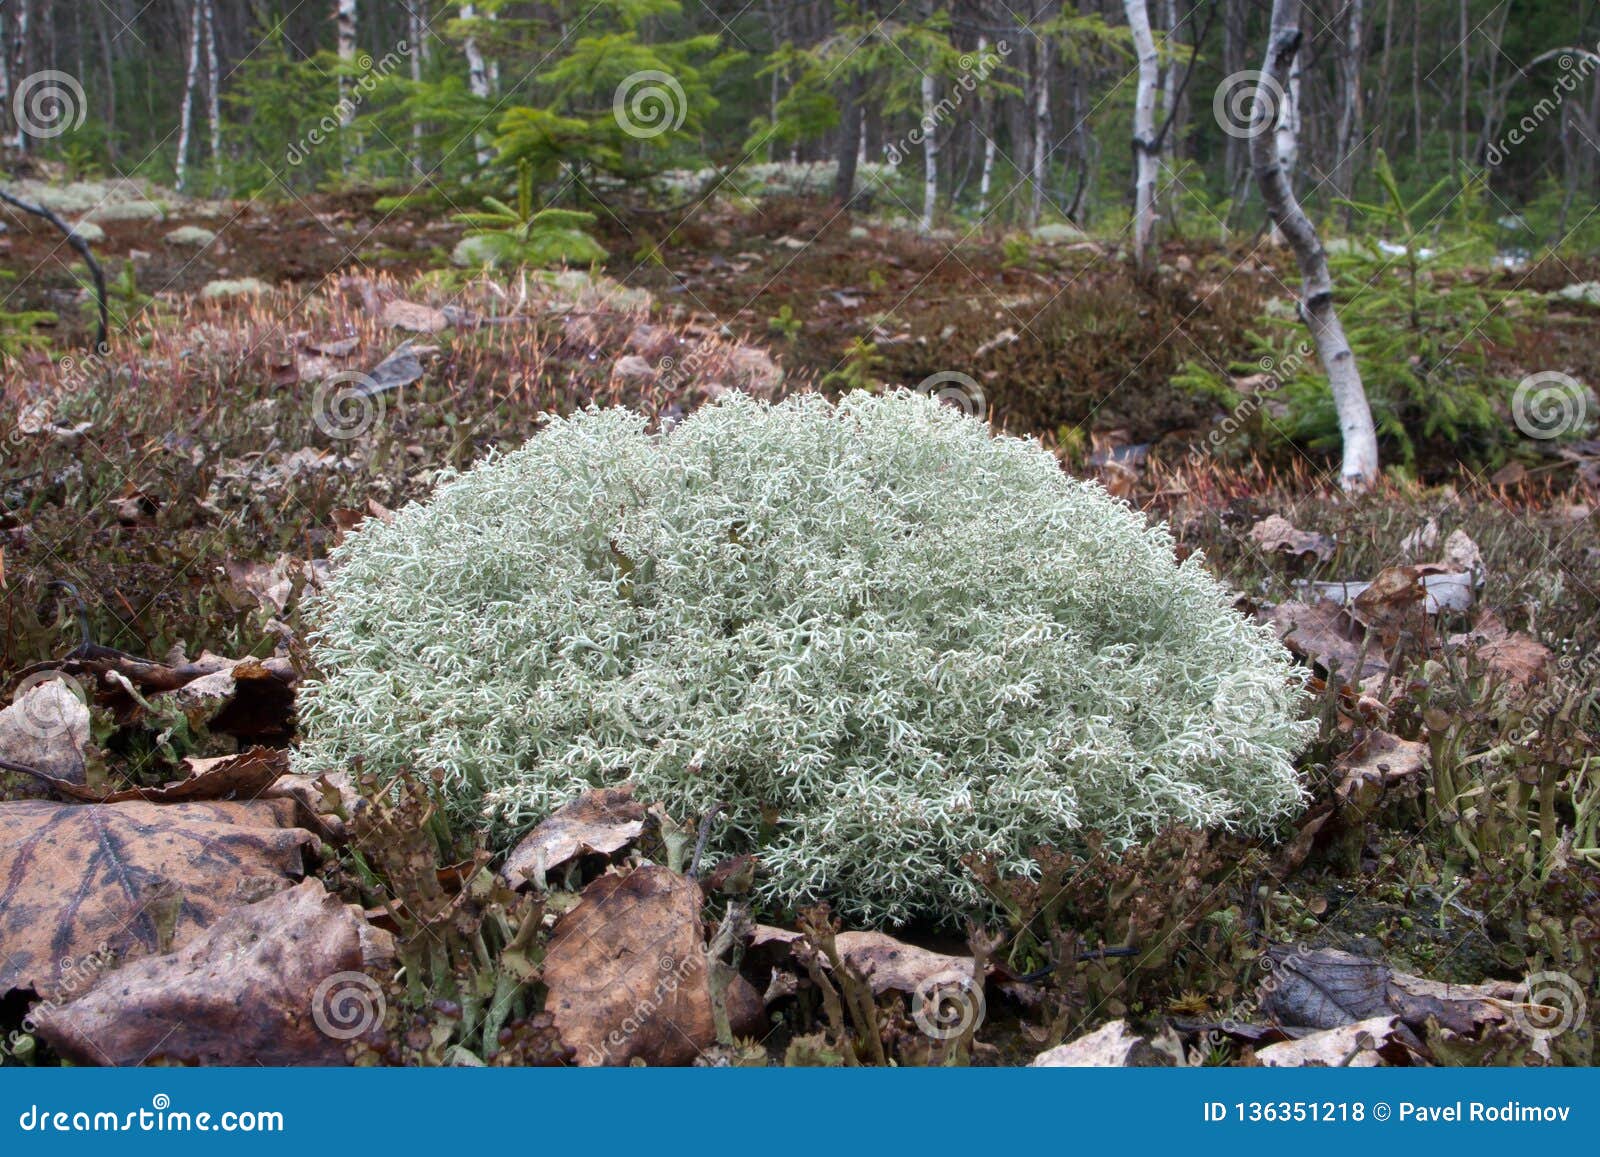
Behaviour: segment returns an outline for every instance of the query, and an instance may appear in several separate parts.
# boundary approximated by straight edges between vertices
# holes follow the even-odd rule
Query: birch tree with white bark
[[[192,135],[194,99],[198,76],[202,35],[202,18],[199,0],[193,0],[190,6],[190,31],[175,169],[175,187],[179,192],[186,189],[188,154]]]
[[[924,178],[923,207],[919,230],[925,235],[932,231],[938,195],[939,149],[937,114],[937,83],[932,71],[924,70],[921,80],[921,97],[923,114]]]
[[[1252,166],[1269,217],[1293,250],[1304,282],[1298,312],[1311,332],[1330,385],[1342,435],[1343,451],[1340,480],[1347,490],[1364,490],[1376,481],[1379,465],[1375,426],[1358,367],[1334,306],[1332,280],[1325,250],[1313,226],[1295,196],[1281,150],[1281,132],[1266,131],[1287,119],[1283,108],[1302,41],[1299,0],[1274,0],[1267,49],[1256,94],[1250,150]]]
[[[463,43],[463,49],[468,65],[468,80],[469,90],[473,96],[487,100],[490,94],[489,77],[486,61],[475,36],[469,32]],[[480,132],[475,135],[477,161],[480,166],[487,166],[492,161],[492,153],[488,146],[486,136]],[[477,19],[476,5],[470,3],[460,5],[460,19],[466,23]]]
[[[1136,264],[1145,269],[1150,262],[1155,226],[1159,158],[1157,153],[1155,117],[1157,89],[1160,75],[1160,62],[1150,22],[1146,0],[1125,0],[1124,7],[1132,35],[1137,61],[1137,82],[1135,95],[1132,146],[1135,165],[1135,201],[1133,221],[1133,245]]]
[[[221,114],[220,107],[220,73],[215,30],[214,0],[201,0],[207,88],[207,111],[210,149],[214,179],[220,182],[222,175]]]

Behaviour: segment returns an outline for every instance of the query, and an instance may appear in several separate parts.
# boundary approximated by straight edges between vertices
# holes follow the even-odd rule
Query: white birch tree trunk
[[[31,0],[21,0],[16,10],[16,23],[11,42],[6,48],[11,54],[14,82],[20,86],[27,77],[27,57]],[[19,116],[13,143],[18,152],[27,152],[27,137]]]
[[[1125,0],[1125,8],[1134,43],[1138,67],[1132,142],[1135,165],[1135,200],[1133,226],[1133,244],[1136,264],[1142,269],[1149,265],[1155,228],[1158,160],[1154,143],[1156,90],[1159,78],[1159,60],[1149,19],[1146,0]]]
[[[408,6],[408,43],[411,49],[409,58],[410,76],[413,85],[421,85],[427,32],[421,2],[414,0]],[[423,146],[424,128],[420,119],[414,112],[412,122],[413,153],[410,159],[413,170],[420,175],[424,171],[421,156]]]
[[[1348,22],[1343,51],[1340,55],[1341,104],[1336,133],[1336,154],[1333,185],[1337,194],[1345,199],[1350,197],[1353,185],[1354,159],[1352,153],[1362,129],[1362,85],[1364,0],[1347,0]]]
[[[10,114],[12,84],[11,83],[11,62],[10,41],[8,33],[8,12],[4,6],[0,4],[0,139],[3,139],[7,118]]]
[[[489,83],[486,63],[474,36],[469,35],[464,42],[463,49],[467,60],[469,72],[469,91],[476,97],[487,99],[489,95]],[[486,137],[480,132],[474,135],[477,148],[477,160],[480,166],[486,166],[492,161],[492,155],[487,146]],[[460,5],[460,18],[466,22],[476,19],[475,4]]]
[[[931,233],[933,226],[938,190],[938,146],[937,126],[934,122],[937,96],[936,82],[931,73],[924,72],[921,81],[921,94],[924,122],[926,126],[924,138],[924,156],[925,166],[923,208],[920,229],[923,234]]]
[[[350,82],[348,70],[353,67],[356,57],[357,33],[357,0],[337,0],[336,16],[337,34],[337,53],[341,68],[338,83],[340,102],[340,126],[348,126],[353,117],[353,111],[347,99]]]
[[[985,96],[982,102],[980,121],[985,140],[977,212],[980,222],[987,214],[996,154],[995,129],[993,121],[993,101]],[[986,55],[988,44],[987,37],[981,33],[978,38],[978,58],[981,67]]]
[[[487,80],[489,92],[496,97],[500,95],[500,67],[497,57],[490,57],[487,61]],[[494,23],[498,20],[497,12],[491,10],[486,13],[487,22]]]
[[[1334,307],[1332,281],[1325,252],[1315,230],[1296,199],[1273,132],[1260,131],[1249,140],[1252,165],[1269,216],[1293,249],[1304,281],[1299,313],[1311,332],[1332,391],[1343,439],[1342,484],[1348,490],[1364,490],[1375,482],[1379,467],[1378,449],[1373,419],[1356,361]],[[1282,115],[1280,94],[1287,91],[1292,67],[1300,45],[1299,0],[1274,0],[1262,81],[1256,92],[1255,125],[1265,127],[1267,117]]]
[[[222,174],[220,98],[220,74],[215,32],[214,0],[202,0],[202,11],[207,84],[207,109],[210,147],[213,175],[219,182]]]
[[[1030,173],[1032,184],[1029,218],[1030,229],[1037,227],[1042,213],[1045,180],[1047,174],[1049,149],[1048,144],[1049,130],[1051,47],[1046,40],[1035,45],[1038,59],[1030,156]]]
[[[190,140],[192,135],[194,95],[198,75],[202,29],[202,19],[199,0],[193,0],[190,6],[190,29],[189,48],[184,85],[175,171],[175,188],[179,191],[186,190],[187,160]]]

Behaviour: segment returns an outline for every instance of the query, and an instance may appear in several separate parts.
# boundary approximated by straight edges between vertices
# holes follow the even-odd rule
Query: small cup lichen
[[[1027,872],[1035,845],[1071,845],[1074,830],[1094,828],[1124,847],[1172,823],[1259,831],[1302,802],[1293,756],[1308,738],[1296,668],[1268,630],[1243,618],[1197,556],[1177,564],[1169,532],[1061,469],[1052,455],[917,394],[795,397],[774,406],[735,394],[659,434],[634,412],[592,410],[554,421],[526,444],[445,481],[430,500],[365,524],[338,548],[312,646],[321,678],[304,691],[297,771],[345,768],[356,756],[377,773],[430,772],[455,819],[487,824],[506,842],[587,787],[634,781],[637,795],[688,818],[723,804],[712,848],[758,853],[766,900],[789,905],[825,898],[857,919],[953,918],[981,902],[961,857],[991,853],[1005,870]]]

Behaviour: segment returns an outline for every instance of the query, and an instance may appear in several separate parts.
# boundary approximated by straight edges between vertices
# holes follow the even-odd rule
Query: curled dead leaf
[[[509,854],[503,870],[504,877],[514,886],[531,883],[540,888],[544,887],[546,874],[587,853],[609,855],[624,848],[642,833],[646,814],[644,805],[634,800],[630,785],[614,788],[602,788],[586,792],[538,824]]]
[[[655,1065],[689,1065],[716,1041],[705,940],[700,916],[701,892],[696,882],[652,864],[627,873],[602,876],[586,887],[576,906],[560,917],[552,931],[542,974],[548,991],[546,1006],[565,1043],[575,1049],[579,1065],[626,1065],[636,1059]],[[759,994],[740,977],[735,977],[727,990],[728,1012],[736,1035],[751,1035],[764,1014]]]
[[[188,942],[232,908],[258,897],[263,886],[282,887],[304,875],[303,853],[317,842],[312,833],[293,827],[293,803],[285,799],[247,802],[62,804],[38,801],[0,803],[0,826],[8,833],[0,851],[0,994],[27,987],[48,998],[58,991],[71,961],[108,953],[118,958],[161,953]]]
[[[77,1000],[43,1010],[38,1017],[40,1035],[64,1057],[79,1064],[136,1065],[153,1062],[213,1065],[330,1065],[344,1063],[351,1042],[382,1030],[386,1003],[383,985],[373,977],[391,967],[395,945],[388,934],[365,923],[358,909],[327,893],[319,880],[309,881],[228,913],[178,951],[131,962],[115,970]]]

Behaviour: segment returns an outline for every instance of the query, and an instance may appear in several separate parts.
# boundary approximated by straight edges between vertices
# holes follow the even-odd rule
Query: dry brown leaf
[[[1368,809],[1386,792],[1406,783],[1418,782],[1427,772],[1429,752],[1426,742],[1405,740],[1386,732],[1371,731],[1354,747],[1340,756],[1334,767],[1341,777],[1335,793],[1342,804]]]
[[[939,978],[971,978],[973,974],[973,958],[945,955],[904,943],[884,933],[868,931],[848,931],[837,934],[836,944],[843,959],[867,977],[876,995],[890,990],[914,994],[923,986]]]
[[[1516,984],[1495,981],[1473,986],[1448,985],[1395,971],[1383,962],[1328,948],[1308,949],[1275,945],[1264,960],[1273,967],[1261,986],[1260,1003],[1262,1014],[1285,1026],[1325,1029],[1392,1014],[1420,1033],[1430,1018],[1454,1033],[1475,1033],[1480,1027],[1509,1019],[1501,1003],[1515,998]]]
[[[64,678],[43,677],[43,681],[31,682],[0,714],[0,759],[33,769],[54,781],[76,785],[86,783],[86,755],[90,737],[90,712],[75,684]]]
[[[1509,685],[1515,688],[1525,688],[1542,677],[1553,653],[1525,633],[1515,632],[1502,639],[1487,643],[1478,650],[1478,657]]]
[[[515,887],[531,882],[543,888],[546,874],[587,853],[609,855],[625,847],[642,833],[646,814],[644,805],[634,800],[631,785],[614,788],[602,788],[586,792],[538,824],[509,854],[503,870],[504,877]]]
[[[328,1065],[344,1063],[351,1041],[381,1029],[385,1001],[382,986],[371,976],[390,967],[394,946],[388,934],[365,923],[358,908],[343,903],[314,878],[227,914],[177,952],[129,962],[74,1001],[38,1014],[39,1033],[65,1058],[80,1064],[137,1065],[156,1061],[189,1065]]]
[[[565,1043],[575,1049],[580,1065],[626,1065],[636,1058],[655,1065],[687,1065],[716,1041],[704,938],[700,917],[701,893],[696,882],[651,864],[624,874],[602,876],[584,890],[577,905],[557,920],[546,954],[542,976],[548,990],[546,1005]],[[728,1011],[737,1035],[750,1035],[762,1019],[761,998],[743,978],[735,977],[727,992]]]
[[[1351,683],[1386,672],[1388,668],[1381,650],[1375,643],[1366,647],[1363,659],[1363,638],[1361,628],[1339,603],[1324,599],[1312,604],[1289,602],[1274,607],[1266,617],[1284,643],[1294,654]]]
[[[113,803],[140,800],[156,803],[174,803],[237,799],[252,800],[256,798],[288,771],[288,751],[281,749],[255,747],[239,755],[187,760],[194,772],[188,778],[151,788],[134,788],[117,791],[97,792],[89,788],[53,781],[53,786],[72,798],[99,803]]]
[[[1168,1049],[1155,1047],[1150,1040],[1131,1031],[1126,1021],[1118,1019],[1076,1040],[1065,1043],[1038,1055],[1029,1067],[1173,1067],[1177,1060]]]
[[[8,833],[0,851],[0,993],[30,987],[46,998],[54,994],[70,961],[108,952],[124,957],[158,953],[184,944],[246,898],[258,898],[264,886],[278,886],[304,875],[303,851],[317,843],[312,833],[291,827],[295,805],[286,799],[254,802],[66,804],[36,801],[0,803],[0,827]]]
[[[1310,556],[1318,561],[1326,561],[1333,556],[1336,545],[1332,539],[1325,535],[1300,530],[1279,515],[1272,515],[1254,524],[1250,532],[1250,539],[1264,551],[1283,554],[1298,558]]]
[[[1405,1035],[1396,1016],[1381,1016],[1317,1032],[1301,1038],[1270,1045],[1257,1050],[1255,1056],[1261,1065],[1268,1067],[1377,1067],[1384,1063],[1386,1055],[1396,1060],[1409,1060],[1412,1054],[1401,1038]]]
[[[387,302],[382,309],[381,320],[387,326],[417,333],[435,333],[445,329],[450,323],[443,312],[430,306],[397,299]]]

